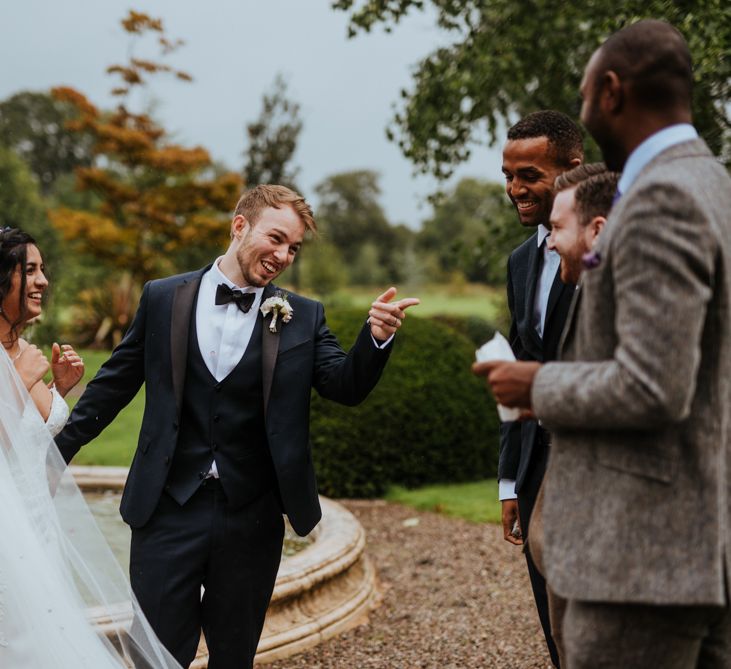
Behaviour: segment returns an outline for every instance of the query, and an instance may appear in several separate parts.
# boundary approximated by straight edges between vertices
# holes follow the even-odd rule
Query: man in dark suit
[[[361,402],[376,384],[390,354],[390,340],[415,299],[392,300],[396,291],[392,288],[375,302],[353,348],[346,354],[327,328],[321,303],[277,290],[270,282],[292,263],[307,230],[316,230],[311,209],[302,197],[285,187],[260,185],[242,196],[231,223],[231,243],[225,255],[203,270],[150,282],[145,286],[134,321],[122,341],[83,393],[57,443],[67,461],[107,426],[145,383],[145,411],[137,448],[121,503],[121,514],[132,529],[130,573],[133,590],[158,637],[185,668],[194,658],[202,628],[208,645],[210,669],[251,668],[281,557],[284,512],[299,535],[311,531],[321,516],[309,444],[309,410],[311,387],[327,398],[350,406]]]
[[[509,258],[507,286],[511,323],[509,340],[517,360],[545,361],[554,359],[575,286],[563,284],[558,274],[560,259],[547,245],[555,179],[561,173],[579,164],[583,158],[582,135],[577,125],[562,113],[546,110],[530,114],[510,128],[503,152],[503,171],[506,181],[506,192],[515,206],[522,226],[537,227],[537,231],[514,251]],[[546,468],[550,436],[536,421],[507,422],[501,426],[501,440],[498,472],[504,534],[506,541],[520,545],[527,539],[531,512]],[[551,636],[545,581],[534,565],[527,548],[525,552],[532,587],[540,620],[553,663],[558,667],[558,655]]]

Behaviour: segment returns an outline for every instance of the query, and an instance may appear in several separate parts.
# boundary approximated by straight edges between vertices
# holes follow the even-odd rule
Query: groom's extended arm
[[[326,325],[323,306],[318,303],[318,327],[316,336],[313,385],[319,394],[325,398],[350,406],[356,405],[363,401],[378,382],[392,349],[392,341],[383,348],[378,347],[372,338],[369,324],[364,324],[352,348],[346,353],[340,346],[336,338]]]
[[[55,438],[57,446],[68,464],[81,447],[99,435],[134,397],[144,382],[144,350],[146,311],[150,284],[146,284],[134,319],[124,338],[87,387],[73,410],[65,427]]]
[[[314,386],[322,397],[348,405],[356,405],[364,400],[377,383],[388,359],[392,346],[392,337],[401,326],[407,308],[420,303],[415,297],[392,301],[397,291],[392,287],[377,298],[370,309],[368,322],[362,328],[354,345],[346,355],[325,324],[324,310],[321,304],[317,304],[317,331],[315,347],[314,376]]]

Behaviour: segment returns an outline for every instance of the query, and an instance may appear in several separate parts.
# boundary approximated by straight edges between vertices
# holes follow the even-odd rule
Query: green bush
[[[430,320],[411,316],[406,320],[394,343],[394,349],[380,383],[364,403],[357,407],[344,407],[313,394],[311,433],[314,459],[321,493],[337,497],[380,497],[391,484],[413,487],[425,484],[476,480],[496,475],[498,423],[495,407],[483,381],[470,373],[475,347],[468,339],[448,327]],[[363,310],[333,310],[328,313],[329,325],[346,348],[353,342],[364,321]]]
[[[475,348],[477,348],[493,337],[497,329],[495,325],[483,318],[476,316],[463,316],[451,314],[438,314],[431,317],[433,320],[451,327],[471,341]]]

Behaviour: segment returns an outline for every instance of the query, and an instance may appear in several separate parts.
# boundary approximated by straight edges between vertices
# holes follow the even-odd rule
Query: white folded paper
[[[511,348],[508,342],[504,336],[497,331],[493,338],[476,350],[475,355],[477,362],[487,362],[500,360],[509,361],[515,361],[515,357]],[[519,409],[508,408],[498,403],[497,407],[500,420],[504,422],[518,420],[520,413]]]

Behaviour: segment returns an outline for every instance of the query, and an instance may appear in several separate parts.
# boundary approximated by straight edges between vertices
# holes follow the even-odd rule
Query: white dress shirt
[[[556,251],[548,248],[546,241],[551,232],[544,224],[539,224],[537,231],[537,241],[539,252],[543,252],[543,259],[542,268],[536,284],[532,323],[539,337],[543,338],[548,301],[551,289],[560,265],[560,256]],[[499,487],[499,500],[516,499],[515,486],[515,480],[509,479],[500,479],[498,483]]]
[[[217,258],[210,270],[201,277],[196,308],[196,328],[199,349],[206,366],[214,378],[219,382],[226,378],[236,366],[244,355],[250,341],[255,325],[264,288],[244,287],[237,286],[219,269],[221,258]],[[256,293],[251,308],[247,313],[243,313],[233,301],[223,305],[215,305],[216,289],[221,282],[233,289]],[[215,459],[209,472],[209,476],[219,477]]]

